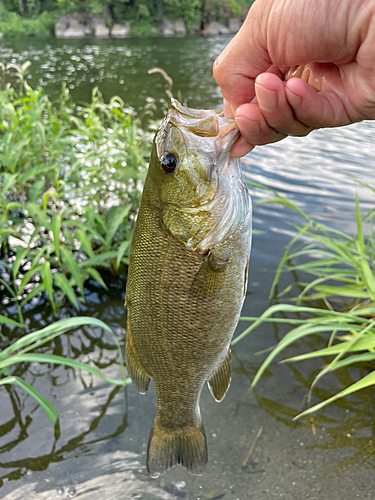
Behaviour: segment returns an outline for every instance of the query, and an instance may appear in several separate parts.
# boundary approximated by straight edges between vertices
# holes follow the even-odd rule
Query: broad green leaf
[[[104,233],[105,234],[107,233],[107,229],[108,229],[105,223],[102,218],[98,213],[94,213],[94,218],[95,220],[98,224]]]
[[[4,324],[7,325],[21,328],[25,328],[25,325],[17,322],[13,320],[2,315],[0,315],[0,324]]]
[[[48,341],[49,341],[51,336],[53,337],[64,333],[71,328],[77,328],[84,325],[97,326],[107,331],[115,336],[110,327],[100,320],[90,317],[76,317],[74,318],[70,318],[58,321],[42,329],[23,336],[18,340],[0,352],[0,359],[6,359],[12,353],[22,349],[26,352],[26,349],[31,348],[35,348],[35,342],[39,346]]]
[[[59,215],[55,214],[52,219],[51,225],[53,236],[53,240],[55,251],[55,253],[58,259],[60,258],[60,236],[61,224],[62,220],[61,219],[61,215]]]
[[[53,292],[52,277],[50,265],[50,263],[47,259],[41,266],[41,273],[43,282],[45,289],[47,291],[53,310],[54,308],[54,301]]]
[[[360,253],[363,254],[364,250],[364,239],[363,234],[362,223],[357,193],[356,194],[356,199],[355,197],[356,203],[356,211],[357,229],[358,233],[357,246]]]
[[[31,187],[29,191],[29,200],[32,202],[37,202],[38,200],[41,196],[44,190],[45,186],[45,180],[41,179],[43,180],[36,180],[36,181]]]
[[[84,295],[83,282],[81,273],[77,263],[74,258],[72,253],[66,246],[61,246],[61,252],[62,260],[65,265],[67,269],[71,274],[77,286],[80,290],[82,296]]]
[[[294,421],[304,416],[315,412],[326,406],[336,400],[344,397],[354,393],[362,389],[366,388],[375,384],[375,370],[355,383],[351,385],[342,391],[322,402],[312,407],[301,413],[294,418]]]
[[[65,228],[63,232],[63,234],[67,241],[72,245],[74,244],[74,239],[71,231],[67,228]]]
[[[351,355],[344,359],[336,362],[335,363],[332,367],[328,365],[329,371],[335,371],[341,368],[349,366],[356,363],[369,363],[375,360],[375,353],[363,353],[365,354]]]
[[[18,174],[11,174],[7,172],[6,171],[3,175],[3,184],[2,191],[3,197],[5,196],[8,190],[12,188],[16,181]]]
[[[90,240],[84,231],[80,229],[75,230],[75,235],[78,240],[81,244],[81,248],[83,248],[89,257],[93,257],[94,255],[92,248],[91,242]]]
[[[122,242],[118,250],[117,259],[117,269],[120,265],[120,263],[125,252],[129,247],[131,242],[130,240],[126,240]]]
[[[289,200],[280,196],[276,196],[275,198],[269,199],[263,199],[257,202],[258,205],[263,204],[268,204],[275,203],[289,207],[296,211],[305,218],[309,221],[311,220],[309,218],[299,207]]]
[[[58,419],[57,413],[49,401],[44,398],[38,391],[29,384],[22,379],[14,376],[10,376],[2,379],[0,379],[0,385],[4,385],[8,384],[13,385],[17,385],[23,389],[39,403],[47,415],[50,420],[54,423],[56,423]]]
[[[116,258],[117,256],[117,250],[112,250],[114,251],[110,251],[104,252],[94,256],[94,257],[83,261],[78,264],[80,268],[81,267],[102,266],[109,267],[109,261]]]
[[[339,296],[357,298],[369,298],[369,293],[363,290],[363,285],[350,285],[346,286],[342,286],[338,287],[332,286],[316,286],[315,289],[322,293],[318,294],[314,294],[309,296],[310,299],[331,296]]]
[[[12,268],[13,279],[16,279],[18,274],[19,269],[22,262],[25,258],[28,253],[29,253],[29,249],[27,248],[17,247],[16,250],[16,258],[14,261]]]
[[[102,278],[99,272],[95,269],[91,267],[89,268],[87,268],[88,273],[91,275],[93,279],[99,283],[105,290],[108,290],[108,288]]]
[[[45,141],[45,131],[43,126],[41,122],[40,121],[36,121],[34,124],[34,126],[38,133],[41,141],[43,144]]]
[[[22,308],[25,304],[29,302],[40,293],[42,293],[45,289],[45,287],[44,283],[41,283],[35,287],[30,291],[28,291],[26,297],[22,300],[21,305]]]
[[[51,229],[49,220],[48,219],[46,211],[41,209],[39,205],[36,203],[28,202],[27,204],[27,208],[30,214],[32,214],[33,219],[41,226],[42,226],[49,230]]]
[[[53,277],[56,284],[66,295],[70,301],[76,308],[77,309],[79,309],[79,305],[73,289],[65,275],[58,273],[54,273]]]
[[[54,188],[50,188],[44,193],[43,198],[43,210],[46,211],[47,209],[47,205],[49,197],[55,195],[56,193],[55,189]]]
[[[36,265],[38,266],[33,267],[29,270],[26,273],[22,279],[19,287],[18,292],[20,294],[22,293],[25,287],[36,274],[40,273],[41,269],[41,265]]]
[[[90,365],[86,364],[67,358],[55,355],[47,355],[36,353],[30,354],[16,354],[0,362],[0,369],[10,366],[14,364],[23,362],[30,363],[48,363],[67,366],[71,367],[75,369],[79,369],[98,377],[111,384],[118,385],[126,385],[127,380],[118,380],[109,378],[96,368]]]
[[[50,171],[52,171],[56,169],[56,165],[48,163],[50,164],[45,165],[41,165],[34,168],[32,168],[28,170],[19,177],[18,182],[20,184],[24,183],[32,179],[38,179],[41,175],[45,174]]]
[[[369,335],[358,339],[358,340],[354,345],[350,347],[351,341],[342,342],[338,344],[325,348],[315,351],[293,357],[281,362],[293,362],[300,361],[317,357],[327,356],[340,354],[344,350],[348,352],[353,352],[371,349],[375,348],[375,335]],[[375,331],[375,324],[374,329]]]

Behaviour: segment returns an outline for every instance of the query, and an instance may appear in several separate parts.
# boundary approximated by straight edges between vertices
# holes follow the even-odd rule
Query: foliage
[[[0,31],[5,37],[26,36],[36,36],[43,37],[50,36],[53,31],[54,23],[57,19],[56,15],[52,15],[46,11],[42,12],[39,16],[34,19],[22,18],[17,12],[8,12],[0,2]]]
[[[223,20],[232,16],[243,18],[247,10],[254,0],[110,0],[106,2],[98,0],[4,0],[0,5],[0,30],[6,36],[31,35],[45,36],[51,34],[54,23],[60,15],[76,12],[99,15],[105,13],[106,17],[110,16],[115,23],[127,20],[132,21],[132,30],[134,34],[147,35],[152,34],[152,29],[157,21],[163,17],[173,19],[184,18],[188,31],[193,32],[194,24],[208,23],[212,20]]]
[[[333,356],[333,360],[323,367],[315,378],[310,389],[308,400],[310,404],[312,390],[324,375],[333,371],[360,363],[367,363],[375,360],[375,232],[373,226],[375,219],[374,208],[362,218],[357,199],[356,200],[357,235],[354,237],[313,221],[297,207],[283,198],[277,198],[263,201],[263,203],[275,202],[290,206],[305,217],[307,224],[302,227],[297,227],[297,234],[289,244],[279,265],[271,292],[271,299],[277,288],[283,267],[287,264],[287,270],[297,273],[306,273],[314,277],[310,283],[300,282],[301,291],[295,299],[298,305],[280,304],[271,306],[260,318],[241,318],[252,323],[233,343],[234,345],[265,321],[277,323],[287,323],[294,326],[271,352],[261,366],[253,382],[253,387],[266,369],[278,354],[293,343],[309,335],[329,334],[328,346],[323,349],[290,358],[283,362],[299,361],[317,357]],[[314,412],[334,401],[375,383],[375,370],[337,394],[301,413],[298,417]],[[363,226],[370,227],[370,235],[366,241]],[[301,303],[315,303],[317,307],[306,307]],[[273,317],[277,313],[281,313],[284,317]],[[293,317],[285,317],[289,312]],[[317,304],[326,305],[322,308]]]
[[[23,336],[18,340],[7,347],[0,352],[0,386],[5,385],[16,385],[23,389],[40,404],[52,422],[56,423],[59,418],[52,404],[47,400],[33,387],[23,379],[11,374],[10,369],[13,366],[20,363],[44,363],[67,366],[84,371],[100,378],[108,383],[116,385],[125,385],[131,381],[125,378],[125,374],[121,350],[116,337],[110,328],[98,319],[85,317],[78,317],[67,319],[56,322],[42,329]],[[102,328],[113,335],[118,346],[118,351],[120,359],[122,372],[122,380],[116,380],[108,378],[98,369],[90,365],[81,363],[77,361],[51,354],[50,355],[33,352],[43,345],[51,341],[73,327],[79,327],[84,325],[90,325]],[[13,322],[13,326],[22,326]]]
[[[47,296],[54,311],[58,311],[66,296],[78,310],[80,301],[84,301],[84,282],[90,277],[106,288],[99,269],[107,269],[117,275],[128,263],[129,249],[135,216],[139,203],[149,150],[143,133],[124,106],[120,98],[113,97],[108,105],[104,103],[99,92],[94,89],[91,104],[73,105],[66,87],[55,105],[51,104],[41,89],[32,90],[21,76],[27,69],[27,64],[21,68],[13,67],[19,80],[18,91],[8,84],[0,93],[0,284],[3,291],[3,304],[13,303],[18,308],[18,322],[23,323],[22,309],[36,297]],[[0,323],[5,322],[4,316],[0,316]]]

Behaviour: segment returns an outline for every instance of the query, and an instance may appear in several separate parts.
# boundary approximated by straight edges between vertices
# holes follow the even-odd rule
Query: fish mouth
[[[207,140],[207,138],[212,138],[214,143],[214,151],[223,155],[228,154],[234,143],[240,134],[238,127],[234,119],[225,117],[223,110],[201,110],[185,107],[175,99],[171,98],[168,117],[169,121],[172,125],[189,133],[193,134],[195,143],[199,146]],[[206,138],[201,141],[200,138]]]
[[[250,201],[248,190],[241,171],[239,160],[230,156],[230,150],[240,133],[234,118],[225,117],[223,111],[194,109],[183,106],[177,100],[172,98],[170,102],[169,111],[162,125],[156,138],[157,153],[159,157],[164,154],[166,138],[171,135],[173,127],[179,130],[178,141],[183,141],[185,151],[190,152],[195,152],[203,157],[207,169],[202,172],[202,187],[207,184],[207,188],[201,191],[194,201],[190,200],[185,204],[179,200],[178,204],[170,203],[176,211],[190,215],[206,213],[208,217],[205,224],[197,229],[196,234],[190,234],[188,239],[184,241],[186,248],[199,253],[205,253],[231,236],[249,217]]]
[[[185,243],[187,249],[203,253],[216,246],[232,235],[245,220],[250,210],[250,200],[248,190],[242,174],[239,160],[230,156],[230,150],[240,133],[234,118],[225,117],[223,111],[209,110],[200,110],[184,107],[175,99],[171,99],[168,116],[169,124],[179,129],[182,133],[186,148],[201,150],[212,158],[212,167],[210,173],[210,186],[205,194],[200,197],[195,204],[179,205],[176,209],[192,215],[203,211],[209,213],[212,224],[210,229],[204,234],[199,231]]]

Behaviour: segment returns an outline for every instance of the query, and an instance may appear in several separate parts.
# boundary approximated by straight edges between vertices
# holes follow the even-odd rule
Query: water
[[[144,397],[132,387],[118,389],[65,368],[21,365],[16,373],[33,383],[54,405],[60,416],[61,434],[56,437],[51,424],[41,409],[21,391],[1,389],[0,442],[0,495],[5,500],[32,500],[80,498],[93,500],[130,499],[155,500],[222,498],[230,500],[286,498],[290,500],[369,499],[374,497],[375,438],[373,425],[375,400],[371,389],[329,406],[314,417],[315,435],[308,419],[292,422],[304,402],[309,385],[322,363],[321,359],[287,366],[273,363],[255,390],[250,390],[250,384],[264,356],[257,353],[273,345],[286,328],[275,329],[266,323],[234,348],[232,386],[221,404],[215,403],[207,390],[202,393],[201,406],[209,448],[209,463],[202,477],[193,477],[179,466],[155,481],[147,477],[145,467],[147,442],[155,411],[155,396],[152,387]],[[97,84],[107,98],[116,93],[137,110],[144,106],[146,96],[152,96],[158,104],[164,102],[164,83],[159,75],[146,76],[150,67],[161,66],[169,73],[191,106],[216,107],[220,106],[220,95],[211,75],[212,62],[229,40],[225,38],[160,39],[88,41],[17,41],[0,46],[2,61],[19,63],[31,59],[30,80],[35,83],[43,74],[46,89],[53,96],[58,94],[61,79],[67,76],[75,99],[88,100],[92,86]],[[354,196],[357,191],[363,212],[373,207],[373,197],[368,189],[355,182],[353,177],[374,186],[375,157],[373,148],[375,124],[368,122],[340,129],[318,131],[305,138],[289,138],[280,143],[256,149],[242,161],[248,178],[289,198],[314,219],[350,233],[355,233]],[[243,312],[246,316],[257,316],[267,308],[269,291],[285,246],[295,233],[290,224],[303,224],[301,218],[287,207],[254,204],[254,228],[262,232],[255,235],[251,260],[248,293]],[[83,329],[54,342],[53,352],[86,361],[90,359],[112,377],[120,377],[115,348],[110,338],[95,329]],[[99,318],[111,325],[120,336],[125,335],[124,283],[113,282],[109,292],[104,294],[91,287],[88,303],[82,313]],[[315,403],[341,389],[359,377],[358,369],[330,375],[320,384],[314,398]],[[325,344],[322,338],[288,349],[290,356]],[[42,326],[52,320],[41,306],[32,319],[34,325]],[[262,432],[245,467],[243,463],[261,427]],[[294,282],[293,275],[284,275],[280,289]],[[253,195],[254,202],[271,194],[257,190]],[[84,60],[87,69],[79,67]],[[240,323],[237,334],[244,329]]]

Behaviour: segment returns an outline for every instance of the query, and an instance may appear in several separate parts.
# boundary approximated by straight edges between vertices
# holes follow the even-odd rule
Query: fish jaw
[[[179,165],[177,173],[164,179],[159,170],[159,191],[164,224],[170,233],[186,245],[189,250],[205,253],[231,236],[244,221],[251,210],[251,204],[247,187],[240,168],[240,160],[230,157],[230,149],[239,135],[239,131],[234,119],[224,117],[223,112],[210,110],[198,110],[182,106],[178,101],[172,98],[168,115],[164,120],[155,138],[155,157],[160,160],[166,152],[171,152],[178,157]]]

